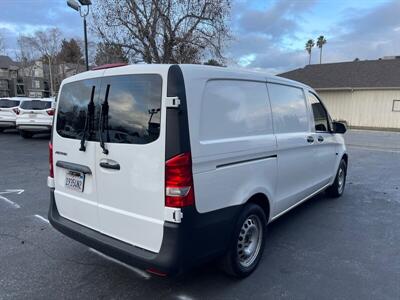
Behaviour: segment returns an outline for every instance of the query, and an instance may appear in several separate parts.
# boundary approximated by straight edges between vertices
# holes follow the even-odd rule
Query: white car
[[[226,68],[195,65],[133,65],[88,71],[68,78],[62,82],[50,147],[50,201],[49,220],[54,227],[68,236],[112,257],[159,275],[178,273],[203,262],[222,257],[222,264],[228,273],[238,277],[245,277],[255,269],[263,252],[268,224],[304,201],[325,190],[333,197],[341,196],[345,186],[348,159],[343,134],[347,130],[342,123],[332,122],[326,109],[313,89],[301,83],[261,73],[239,71]]]
[[[21,98],[13,97],[9,98],[0,98],[0,132],[1,132],[6,129],[14,129],[16,126],[16,119],[18,112],[19,114],[19,110],[18,108],[21,102]]]
[[[53,120],[55,109],[55,103],[54,98],[39,98],[35,99],[30,99],[22,101],[19,107],[19,111],[17,115],[16,122],[16,127],[23,138],[31,138],[33,134],[51,132]]]

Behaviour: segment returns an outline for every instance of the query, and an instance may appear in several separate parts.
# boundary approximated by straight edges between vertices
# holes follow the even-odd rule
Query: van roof
[[[311,89],[310,87],[302,83],[292,80],[273,75],[269,75],[264,72],[231,67],[223,67],[194,64],[176,64],[186,73],[196,73],[199,75],[210,77],[214,76],[231,78],[236,76],[240,78],[244,77],[248,79],[259,80],[272,81],[284,84],[290,84],[300,86]],[[133,64],[129,65],[118,66],[114,68],[122,71],[120,73],[129,73],[130,69],[134,73],[151,73],[168,72],[169,68],[174,64]],[[64,80],[63,83],[73,82],[76,81],[93,78],[100,78],[104,73],[106,69],[100,69],[98,70],[90,70],[70,77]]]

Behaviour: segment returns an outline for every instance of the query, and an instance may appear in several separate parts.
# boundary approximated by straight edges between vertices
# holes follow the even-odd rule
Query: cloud
[[[7,53],[12,55],[16,46],[17,37],[21,34],[31,34],[38,30],[45,30],[52,27],[57,27],[63,32],[66,37],[71,37],[80,36],[83,31],[82,26],[82,21],[78,13],[67,7],[65,0],[52,0],[18,1],[1,1],[0,6],[0,11],[2,11],[0,23],[0,33],[4,37],[7,48]]]
[[[308,60],[304,47],[305,42],[310,36],[315,38],[322,33],[327,37],[328,41],[324,48],[323,57],[323,62],[335,62],[352,60],[357,57],[361,59],[375,59],[387,55],[400,55],[400,19],[398,15],[400,11],[400,1],[392,1],[372,6],[360,8],[345,7],[342,2],[342,8],[335,8],[337,11],[330,11],[325,2],[307,1],[286,1],[274,1],[272,5],[262,8],[248,7],[242,3],[237,10],[237,16],[233,19],[236,23],[232,26],[236,38],[231,44],[228,50],[228,55],[231,59],[231,63],[244,67],[264,70],[270,73],[277,73],[304,66]],[[312,62],[317,64],[319,57],[319,49],[314,47],[312,55]],[[317,14],[330,19],[329,24],[318,24]]]
[[[375,59],[387,55],[400,55],[400,20],[399,16],[400,8],[400,1],[392,1],[381,5],[371,10],[361,10],[353,9],[348,15],[346,19],[331,29],[331,33],[340,28],[346,28],[345,32],[332,38],[329,42],[329,47],[326,48],[327,52],[326,57],[328,61],[352,60],[357,57],[361,59]]]

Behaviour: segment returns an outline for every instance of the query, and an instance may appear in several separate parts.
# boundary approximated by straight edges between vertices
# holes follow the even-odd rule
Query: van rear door
[[[112,237],[153,252],[159,252],[163,236],[164,212],[165,125],[165,111],[162,107],[162,76],[158,74],[132,74],[120,75],[118,68],[106,70],[102,82],[102,87],[100,99],[101,110],[99,126],[99,141],[96,145],[96,162],[94,167],[96,171],[97,181],[99,227],[101,232]]]
[[[57,114],[55,122],[55,129],[52,136],[53,150],[55,190],[55,201],[59,212],[61,216],[98,231],[97,198],[95,175],[96,166],[95,155],[96,133],[98,110],[98,98],[100,90],[100,79],[87,79],[63,84],[58,101]],[[95,109],[92,117],[87,119],[88,107],[93,99],[92,107]],[[85,125],[86,123],[86,137],[85,148],[81,148],[81,141],[85,131]]]

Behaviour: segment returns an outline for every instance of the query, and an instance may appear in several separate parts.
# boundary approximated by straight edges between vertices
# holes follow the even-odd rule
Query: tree
[[[210,54],[219,59],[223,59],[222,52],[225,40],[229,37],[229,30],[226,22],[230,9],[230,0],[139,0],[135,1],[129,0],[103,0],[96,5],[93,12],[94,29],[105,43],[121,45],[133,62],[160,63],[198,63],[205,54]]]
[[[15,54],[16,59],[20,64],[21,69],[25,72],[24,76],[34,76],[33,74],[33,70],[35,66],[35,61],[38,60],[40,55],[37,50],[33,47],[29,37],[24,35],[20,35],[17,40],[17,48]]]
[[[50,87],[52,97],[54,93],[53,70],[52,69],[54,60],[55,60],[58,53],[60,49],[61,33],[59,29],[54,27],[46,31],[37,31],[31,36],[27,36],[27,41],[32,47],[34,49],[40,53],[42,57],[44,57],[48,62],[49,68],[50,82]]]
[[[327,43],[327,40],[323,37],[325,36],[320,35],[322,36],[319,36],[317,40],[317,45],[319,49],[320,47],[320,65],[322,62],[322,51],[323,45]]]
[[[61,49],[57,56],[58,59],[63,62],[68,63],[78,64],[82,64],[84,63],[81,48],[76,40],[72,38],[69,41],[65,39],[62,40],[61,45]]]
[[[203,65],[217,66],[224,67],[224,65],[218,61],[214,59],[210,59],[202,64],[205,64]]]
[[[99,43],[97,46],[95,58],[95,63],[97,66],[106,64],[117,63],[128,63],[128,59],[125,54],[123,50],[121,45],[116,44],[104,43]]]
[[[312,49],[315,45],[314,41],[311,39],[309,39],[305,45],[305,48],[309,55],[309,66],[311,63],[311,55]]]

